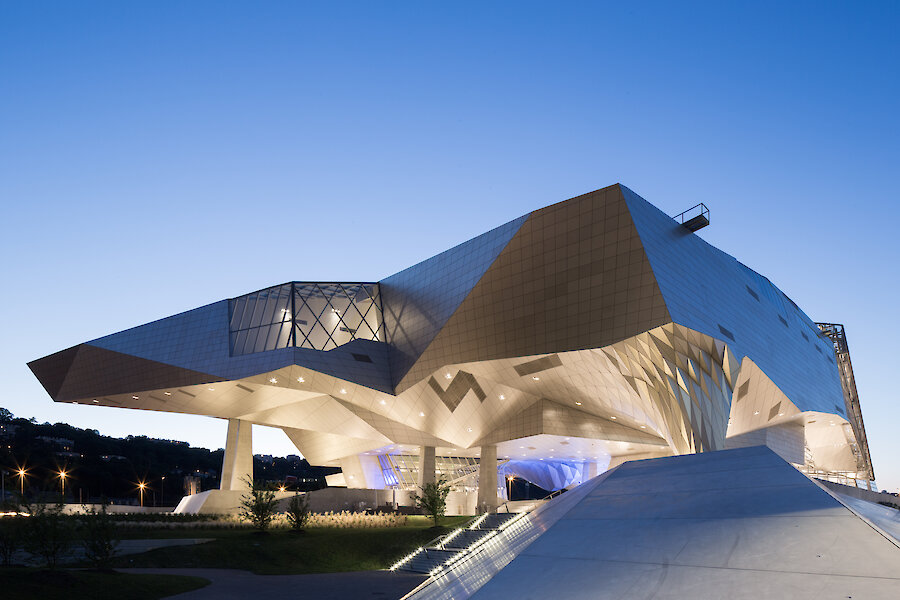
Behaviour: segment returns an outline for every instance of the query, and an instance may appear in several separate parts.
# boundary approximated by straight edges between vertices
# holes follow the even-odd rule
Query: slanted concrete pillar
[[[220,490],[230,490],[245,491],[249,489],[248,480],[252,482],[253,472],[252,435],[252,426],[250,422],[237,419],[229,419],[227,436],[223,462]]]
[[[491,512],[495,511],[498,504],[497,487],[498,489],[497,468],[497,448],[494,444],[487,446],[482,446],[480,450],[479,471],[479,481],[477,503],[478,512]]]
[[[419,456],[419,465],[417,483],[420,489],[427,483],[434,483],[436,480],[435,469],[436,471],[435,447],[429,446],[421,446]]]

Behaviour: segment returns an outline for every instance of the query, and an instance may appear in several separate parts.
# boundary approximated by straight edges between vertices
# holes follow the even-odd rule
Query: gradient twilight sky
[[[534,209],[620,181],[671,215],[702,201],[710,207],[712,224],[699,235],[771,279],[815,320],[845,323],[879,486],[896,491],[900,484],[896,314],[900,245],[896,179],[900,155],[900,4],[893,2],[696,3],[404,2],[6,2],[0,3],[0,182],[2,277],[1,404],[21,416],[100,429],[106,435],[147,434],[214,448],[224,446],[225,422],[210,418],[52,403],[24,363],[72,345],[228,297],[289,280],[377,280]],[[282,432],[255,426],[254,452],[282,454],[297,452]]]

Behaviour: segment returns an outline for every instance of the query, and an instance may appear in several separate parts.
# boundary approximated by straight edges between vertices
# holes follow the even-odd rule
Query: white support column
[[[435,469],[436,471],[435,447],[429,446],[420,446],[417,484],[421,490],[425,484],[436,482]]]
[[[237,419],[229,419],[227,436],[223,462],[220,490],[228,490],[245,491],[249,489],[248,481],[252,481],[253,473],[252,434],[252,426],[250,422]]]
[[[497,452],[497,448],[494,444],[487,446],[482,446],[480,450],[479,471],[479,479],[477,503],[477,508],[478,512],[491,512],[495,511],[498,503]]]

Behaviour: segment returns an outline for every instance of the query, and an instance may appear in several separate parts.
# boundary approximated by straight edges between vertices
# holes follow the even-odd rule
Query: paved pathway
[[[223,600],[285,597],[294,599],[337,600],[397,600],[426,579],[422,575],[384,571],[366,571],[360,572],[270,576],[256,575],[247,571],[223,569],[144,569],[130,568],[117,570],[128,573],[136,573],[198,576],[210,580],[212,584],[201,589],[170,597],[179,600]]]

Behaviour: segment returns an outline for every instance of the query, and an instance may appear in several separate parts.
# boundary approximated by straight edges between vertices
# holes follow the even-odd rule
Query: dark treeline
[[[91,502],[106,499],[115,503],[133,503],[139,501],[139,483],[144,482],[144,505],[173,505],[184,495],[186,478],[194,478],[198,492],[218,487],[223,451],[192,447],[184,442],[136,436],[116,438],[101,435],[96,430],[76,428],[64,423],[38,423],[33,419],[16,418],[7,410],[0,407],[0,469],[6,469],[5,485],[8,494],[19,493],[21,483],[17,470],[25,468],[24,490],[27,497],[33,498],[58,494],[64,488],[67,502]],[[339,470],[310,466],[306,460],[296,458],[272,458],[256,456],[254,460],[254,477],[277,485],[287,484],[288,489],[317,489],[324,486],[324,476]],[[66,472],[64,487],[60,481],[60,471]]]

